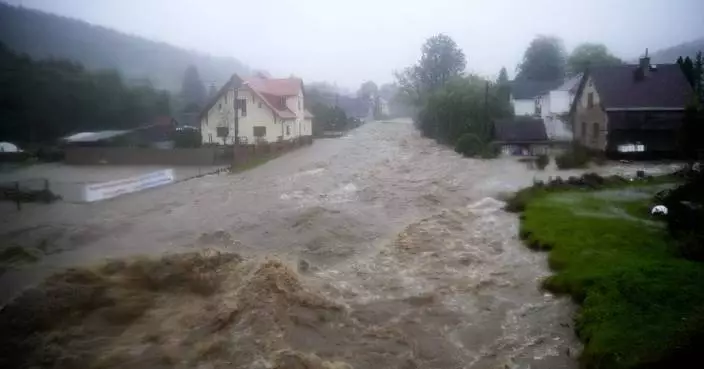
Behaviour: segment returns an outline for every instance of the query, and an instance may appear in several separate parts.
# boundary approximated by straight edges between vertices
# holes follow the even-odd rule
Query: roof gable
[[[600,97],[601,104],[604,109],[663,108],[667,109],[678,108],[684,108],[690,101],[692,90],[680,68],[677,64],[666,64],[655,67],[642,78],[636,78],[637,65],[623,65],[596,67],[588,72]],[[580,92],[584,87],[582,83]]]

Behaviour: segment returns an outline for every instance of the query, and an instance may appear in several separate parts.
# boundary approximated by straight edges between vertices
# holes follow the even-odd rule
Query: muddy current
[[[454,152],[418,135],[409,121],[368,124],[341,138],[322,140],[244,173],[205,177],[96,204],[59,203],[49,206],[30,206],[14,216],[2,216],[3,241],[28,247],[40,243],[47,254],[37,263],[3,273],[0,281],[3,302],[55,271],[70,266],[90,264],[103,259],[191,251],[212,248],[238,253],[249,260],[284,262],[287,280],[295,279],[295,285],[337,311],[329,318],[326,313],[310,312],[310,304],[287,310],[289,327],[278,347],[359,368],[576,368],[579,345],[572,328],[573,304],[567,299],[539,290],[540,280],[549,274],[545,254],[532,252],[517,240],[518,217],[503,211],[502,195],[553,175],[567,176],[577,172],[535,171],[510,158],[487,161],[461,158]],[[610,165],[596,171],[621,174],[635,169]]]

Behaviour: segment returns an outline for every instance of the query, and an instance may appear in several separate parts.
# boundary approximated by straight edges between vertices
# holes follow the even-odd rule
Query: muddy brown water
[[[481,160],[467,159],[419,135],[408,121],[368,124],[341,138],[323,140],[240,174],[210,176],[103,202],[91,204],[28,205],[19,213],[2,203],[1,227],[3,242],[39,248],[46,253],[40,262],[7,272],[0,279],[0,298],[5,301],[52,272],[69,266],[93,263],[104,258],[194,250],[213,246],[254,258],[275,256],[295,266],[302,263],[305,267],[298,277],[308,289],[346,308],[357,322],[397,332],[404,342],[353,350],[360,355],[357,367],[376,367],[364,351],[379,356],[412,357],[412,361],[396,367],[457,368],[576,368],[579,346],[572,329],[573,306],[570,301],[539,290],[540,280],[549,274],[544,254],[530,251],[517,240],[518,217],[502,211],[501,195],[529,185],[534,179],[557,175],[568,176],[578,172],[532,171],[514,159]],[[606,173],[635,172],[631,166],[608,166],[596,170]],[[311,341],[309,346],[326,352],[325,342]],[[294,338],[305,343],[305,333]]]

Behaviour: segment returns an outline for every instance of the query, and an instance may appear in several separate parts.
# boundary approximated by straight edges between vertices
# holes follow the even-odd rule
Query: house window
[[[222,111],[222,104],[220,103],[219,102],[218,107],[219,111]]]
[[[245,99],[242,99],[238,100],[239,109],[241,110],[241,115],[242,117],[246,117],[247,115],[247,100]]]
[[[264,126],[257,126],[253,127],[253,135],[256,137],[262,137],[266,136],[266,127]]]
[[[290,127],[288,124],[286,127],[286,135],[289,136],[290,134]]]
[[[541,115],[541,104],[539,99],[535,99],[537,100],[534,100],[534,115],[539,116]]]
[[[302,110],[301,101],[299,98],[298,103],[298,109],[301,110]]]
[[[599,132],[599,124],[597,123],[593,123],[592,139],[595,143],[597,141]]]
[[[587,98],[587,104],[588,108],[593,108],[594,104],[594,96],[593,92],[589,92]]]
[[[216,127],[216,132],[218,137],[227,137],[229,134],[229,127]]]
[[[581,138],[586,138],[587,132],[587,126],[586,122],[582,122],[581,129]]]
[[[260,108],[262,108],[262,104],[260,101],[258,104],[258,108],[262,109]]]

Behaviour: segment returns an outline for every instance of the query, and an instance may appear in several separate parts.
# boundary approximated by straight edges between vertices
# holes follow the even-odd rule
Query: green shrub
[[[680,255],[688,259],[698,261],[704,261],[704,216],[704,192],[700,189],[704,188],[704,173],[700,172],[691,171],[687,175],[687,182],[684,184],[668,192],[662,201],[668,209],[667,219],[668,231],[677,241],[677,248]]]
[[[187,129],[183,129],[175,132],[174,135],[174,143],[175,147],[180,148],[195,148],[200,147],[202,143],[200,131],[193,129]]]
[[[491,143],[486,143],[483,147],[480,153],[480,157],[484,159],[492,159],[497,157],[500,155],[501,151],[499,146]]]
[[[559,169],[566,169],[585,168],[589,162],[592,154],[587,148],[578,144],[574,144],[569,150],[560,155],[556,157],[556,164]]]
[[[546,168],[549,163],[549,158],[548,156],[543,154],[544,155],[538,155],[538,156],[535,162],[538,169],[543,170]]]
[[[474,157],[480,154],[483,150],[485,145],[476,135],[469,133],[464,133],[457,141],[455,147],[455,151],[461,154],[466,157]]]

